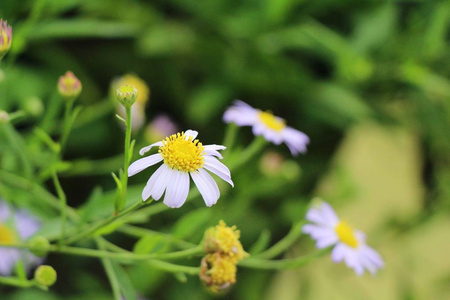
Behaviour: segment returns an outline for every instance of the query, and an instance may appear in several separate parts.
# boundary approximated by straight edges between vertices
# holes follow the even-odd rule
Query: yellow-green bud
[[[41,257],[46,256],[50,249],[50,243],[47,238],[46,238],[42,236],[35,236],[28,242],[29,246],[32,253],[39,257]]]
[[[56,283],[57,278],[57,274],[54,268],[50,266],[46,265],[40,265],[36,270],[34,276],[35,281],[39,284],[45,286],[49,287]]]
[[[6,111],[2,110],[0,110],[0,124],[4,124],[9,122],[10,121],[10,117],[8,113]]]
[[[138,91],[137,90],[134,86],[130,85],[123,85],[117,89],[116,94],[118,101],[125,107],[131,107],[134,103],[135,102],[138,95]]]
[[[59,77],[57,88],[59,93],[65,100],[70,101],[74,100],[78,97],[82,90],[82,85],[78,78],[71,71],[67,71],[65,75]]]
[[[12,37],[12,27],[7,25],[7,21],[3,21],[3,19],[0,19],[0,60],[4,57],[11,47]]]
[[[37,117],[41,115],[44,111],[44,107],[42,101],[37,97],[29,97],[25,102],[23,106],[23,109],[30,115],[34,117]]]

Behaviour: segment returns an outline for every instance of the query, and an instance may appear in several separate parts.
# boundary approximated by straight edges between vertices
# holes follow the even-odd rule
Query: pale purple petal
[[[20,210],[15,213],[15,220],[16,228],[22,240],[26,240],[36,233],[40,228],[41,226],[41,222],[40,222],[33,216],[27,212],[23,210]]]
[[[197,171],[189,172],[194,182],[202,196],[204,200],[206,205],[209,207],[215,204],[220,196],[220,192],[217,185],[212,177],[206,171],[202,169],[198,169]]]

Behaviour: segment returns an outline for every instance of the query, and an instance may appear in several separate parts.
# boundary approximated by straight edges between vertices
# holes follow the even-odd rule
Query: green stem
[[[270,259],[275,257],[281,254],[291,246],[298,238],[302,233],[301,229],[305,222],[301,222],[294,225],[293,225],[289,233],[278,242],[268,249],[257,255],[253,256],[262,259]]]
[[[18,278],[10,277],[0,277],[0,284],[6,285],[23,288],[29,288],[34,286],[35,284],[35,282],[30,280],[31,281],[25,281]]]
[[[195,244],[176,238],[169,234],[166,234],[148,229],[131,225],[125,224],[118,229],[118,231],[123,233],[137,238],[141,238],[145,236],[152,236],[154,235],[163,237],[167,241],[175,245],[180,248],[184,249],[188,249],[196,246],[195,245]]]
[[[121,300],[121,298],[120,285],[117,277],[114,271],[112,263],[109,258],[102,258],[102,263],[104,267],[106,273],[109,279],[115,300]],[[96,242],[100,250],[105,250],[105,246],[102,240],[100,239],[96,239]]]
[[[121,174],[121,180],[122,184],[121,189],[121,194],[117,201],[116,206],[116,213],[120,212],[124,208],[126,201],[127,194],[128,174],[128,170],[130,159],[130,154],[129,154],[131,139],[131,131],[132,127],[131,112],[131,106],[129,107],[125,107],[126,115],[126,126],[124,150],[124,166],[123,171]]]
[[[297,268],[304,266],[313,261],[327,254],[331,251],[331,248],[326,248],[311,254],[290,259],[274,260],[270,260],[255,258],[248,258],[241,261],[239,265],[244,267],[256,269],[273,270],[281,270]]]
[[[239,127],[234,123],[230,123],[227,127],[227,128],[224,139],[223,145],[227,147],[226,151],[229,153],[234,145],[234,144],[238,130]]]
[[[55,186],[58,196],[60,200],[61,220],[61,234],[58,242],[60,247],[63,245],[63,242],[65,238],[65,234],[67,215],[67,201],[66,196],[61,186],[57,176],[56,172],[52,172],[53,182]]]
[[[90,227],[83,231],[69,238],[65,241],[65,244],[70,244],[82,239],[88,237],[93,233],[98,230],[102,228],[119,219],[125,215],[135,210],[148,203],[152,202],[151,200],[146,202],[145,203],[140,201],[136,202],[135,204],[115,215],[111,216],[108,218],[98,222],[90,226]]]
[[[32,178],[32,169],[31,164],[25,151],[25,143],[21,137],[12,125],[8,123],[0,125],[0,129],[2,129],[11,147],[19,157],[20,161],[21,160],[24,172],[26,178]]]
[[[262,150],[267,143],[267,141],[261,136],[257,136],[253,141],[248,147],[244,149],[238,157],[237,161],[235,160],[229,164],[229,168],[235,170],[244,165],[252,158]]]
[[[63,130],[60,143],[61,147],[61,153],[63,153],[65,149],[72,125],[72,109],[74,101],[72,99],[71,101],[67,101],[65,106],[64,123]]]

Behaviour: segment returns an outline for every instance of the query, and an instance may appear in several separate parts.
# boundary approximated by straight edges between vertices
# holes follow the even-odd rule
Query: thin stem
[[[239,127],[234,123],[230,123],[227,127],[227,128],[224,139],[223,145],[227,147],[226,151],[229,153],[234,145],[234,144],[238,130]]]
[[[35,282],[30,280],[31,281],[25,281],[18,278],[10,277],[1,277],[0,275],[0,284],[6,285],[23,288],[29,288],[35,286]]]
[[[0,125],[0,129],[2,129],[11,147],[19,157],[20,161],[21,160],[24,172],[26,178],[32,178],[32,167],[27,155],[25,151],[25,143],[14,127],[11,124],[7,123],[6,124]]]
[[[102,258],[102,263],[106,273],[109,279],[115,300],[121,300],[121,298],[120,285],[117,277],[114,271],[112,263],[109,258]],[[97,244],[100,250],[105,250],[105,246],[102,240],[97,238],[96,241]]]
[[[124,166],[122,175],[121,180],[122,184],[121,189],[121,194],[118,199],[119,203],[116,206],[116,213],[120,212],[123,209],[126,202],[127,193],[128,175],[128,170],[130,159],[130,154],[129,154],[131,139],[131,131],[132,127],[131,112],[131,106],[129,107],[125,107],[126,115],[126,130],[125,134],[124,155]]]
[[[233,170],[237,169],[243,165],[244,165],[252,158],[262,150],[263,148],[267,143],[267,141],[261,136],[257,136],[253,141],[247,148],[245,148],[239,156],[239,160],[237,161],[233,161],[233,162],[229,164],[230,169],[234,169]]]
[[[139,208],[147,203],[153,202],[150,200],[145,203],[140,201],[137,202],[131,206],[127,209],[122,211],[117,215],[110,216],[109,218],[103,220],[98,222],[91,226],[87,229],[69,238],[65,241],[65,244],[70,244],[87,237],[89,236],[96,231],[102,228],[119,219],[125,215]]]
[[[196,245],[192,243],[173,237],[172,235],[159,232],[144,228],[126,224],[125,224],[118,228],[118,231],[123,233],[137,238],[141,238],[145,236],[149,236],[154,235],[163,237],[167,241],[175,245],[180,248],[185,249],[187,249],[195,247]]]
[[[71,100],[66,102],[64,120],[64,125],[60,143],[61,147],[61,153],[63,153],[65,149],[72,125],[72,109],[74,101],[72,100]]]
[[[331,248],[325,248],[311,254],[290,259],[274,260],[270,260],[255,258],[248,258],[243,260],[238,264],[241,266],[255,269],[274,270],[281,270],[297,268],[304,266],[313,261],[327,254],[331,251]]]
[[[304,224],[304,222],[300,222],[292,226],[292,227],[289,233],[278,242],[268,249],[257,255],[253,256],[258,258],[265,259],[270,259],[275,257],[281,254],[291,246],[298,238],[302,233],[301,229]]]
[[[52,174],[53,180],[58,196],[60,200],[61,220],[61,234],[58,242],[60,247],[63,245],[63,242],[65,238],[65,234],[67,215],[67,201],[66,196],[61,186],[57,176],[56,172],[53,171]]]

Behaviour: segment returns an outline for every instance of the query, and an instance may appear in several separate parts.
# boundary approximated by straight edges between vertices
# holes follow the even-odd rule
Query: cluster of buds
[[[3,21],[3,19],[0,19],[0,60],[4,57],[11,47],[12,37],[12,27],[7,25],[7,21]]]
[[[80,81],[71,71],[67,71],[65,75],[61,76],[60,77],[58,81],[58,86],[57,84],[59,94],[67,101],[72,101],[76,99],[79,95],[80,94],[82,89],[82,85]]]
[[[213,292],[220,292],[225,290],[236,282],[237,263],[248,255],[243,249],[240,239],[240,233],[235,226],[229,227],[221,220],[218,225],[207,230],[205,234],[204,243],[207,254],[202,260],[201,264],[200,277]]]

